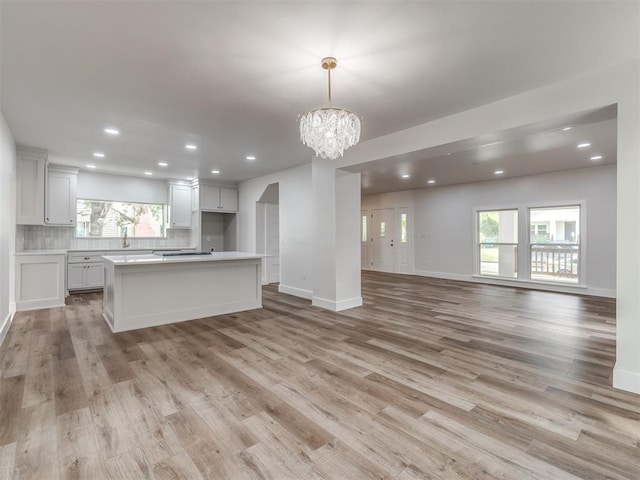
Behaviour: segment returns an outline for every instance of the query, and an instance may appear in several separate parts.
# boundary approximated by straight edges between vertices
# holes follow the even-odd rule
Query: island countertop
[[[260,259],[265,257],[265,255],[245,252],[231,251],[226,252],[212,252],[208,254],[197,254],[166,256],[155,254],[127,255],[107,255],[103,256],[104,260],[112,263],[116,266],[129,265],[161,264],[180,263],[222,261],[237,260]]]

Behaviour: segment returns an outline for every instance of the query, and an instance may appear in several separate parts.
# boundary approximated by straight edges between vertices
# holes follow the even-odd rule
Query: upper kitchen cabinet
[[[45,222],[47,225],[68,226],[75,226],[76,222],[77,178],[78,170],[73,168],[49,165],[47,169],[46,195],[45,210]]]
[[[169,224],[170,228],[176,228],[189,229],[193,226],[191,222],[192,216],[192,187],[189,185],[169,183]]]
[[[45,204],[45,172],[47,157],[47,151],[32,149],[25,149],[21,147],[17,149],[16,182],[16,194],[17,198],[16,205],[17,209],[16,214],[16,223],[30,225],[43,225],[45,216],[44,214]]]
[[[238,191],[236,188],[228,187],[222,187],[203,184],[199,184],[200,196],[200,210],[205,211],[232,212],[237,212],[238,208]]]

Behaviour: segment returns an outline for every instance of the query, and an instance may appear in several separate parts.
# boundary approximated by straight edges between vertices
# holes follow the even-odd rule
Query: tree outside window
[[[122,237],[126,233],[130,237],[165,237],[165,223],[164,204],[152,204],[121,202],[113,202],[82,199],[78,199],[77,204],[77,220],[76,237]]]

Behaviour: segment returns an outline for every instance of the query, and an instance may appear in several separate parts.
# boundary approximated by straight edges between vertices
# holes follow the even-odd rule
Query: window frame
[[[579,200],[569,200],[558,201],[535,201],[523,203],[515,203],[495,205],[484,205],[472,207],[473,223],[473,236],[472,259],[473,263],[472,276],[489,282],[493,279],[496,283],[507,282],[511,284],[523,283],[554,286],[568,289],[587,288],[588,268],[587,260],[588,256],[588,242],[587,201],[583,199]],[[578,272],[578,283],[545,281],[531,278],[530,250],[529,246],[531,242],[529,209],[576,207],[580,208],[579,220],[580,250]],[[518,210],[518,242],[517,261],[518,277],[505,277],[480,274],[479,235],[479,217],[478,212],[489,211],[502,211],[505,210]]]
[[[521,216],[519,208],[507,207],[499,208],[474,208],[474,242],[475,246],[474,251],[474,275],[484,278],[506,280],[521,280],[520,269],[520,250],[519,246],[520,240],[516,243],[510,242],[480,242],[480,214],[484,212],[491,212],[512,211],[517,213],[517,229],[518,239],[521,239],[520,224],[520,220]],[[515,266],[514,270],[516,274],[514,277],[507,276],[483,274],[481,266],[481,253],[482,245],[494,245],[515,246]]]
[[[79,239],[120,239],[124,238],[123,235],[113,236],[78,236],[78,229],[81,223],[86,223],[78,221],[79,212],[78,205],[78,201],[102,202],[107,203],[126,203],[138,205],[153,205],[162,207],[162,218],[163,226],[162,224],[163,235],[159,236],[128,236],[129,239],[166,239],[167,235],[169,222],[168,221],[168,205],[163,203],[139,202],[134,202],[121,200],[117,201],[113,200],[106,200],[76,197],[76,225],[74,229],[74,238]]]
[[[586,200],[573,202],[562,202],[550,204],[547,203],[534,205],[527,205],[527,230],[528,234],[527,243],[527,274],[528,282],[551,285],[573,287],[571,286],[586,287],[586,222]],[[575,208],[579,208],[579,226],[578,233],[579,243],[573,245],[578,245],[577,282],[550,281],[532,278],[531,261],[532,246],[542,244],[532,241],[530,229],[531,221],[531,210],[552,209]],[[552,245],[562,245],[557,242],[548,242]]]

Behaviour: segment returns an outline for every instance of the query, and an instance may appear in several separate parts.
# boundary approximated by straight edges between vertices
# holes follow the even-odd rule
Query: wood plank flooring
[[[112,335],[101,318],[101,294],[73,295],[67,307],[18,313],[0,350],[0,479],[399,479],[640,479],[640,396],[611,389],[611,373],[615,358],[615,302],[611,300],[423,278],[365,272],[363,276],[364,306],[337,314],[309,306],[308,301],[277,293],[273,285],[264,289],[264,309]]]

